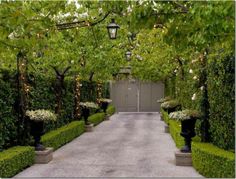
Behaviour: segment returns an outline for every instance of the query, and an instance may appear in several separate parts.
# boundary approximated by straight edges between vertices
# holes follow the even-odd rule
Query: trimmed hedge
[[[105,113],[98,113],[94,114],[88,117],[88,121],[92,123],[96,126],[97,125],[103,121],[105,117]]]
[[[161,107],[161,111],[164,122],[168,125],[169,125],[169,120],[170,120],[167,112],[165,112]]]
[[[85,131],[84,122],[82,121],[76,121],[69,123],[69,124],[57,129],[47,133],[44,135],[42,137],[41,141],[43,145],[49,147],[53,147],[54,149],[55,150],[62,146],[63,145],[69,142],[80,135]]]
[[[110,116],[114,114],[116,110],[114,106],[113,105],[109,105],[107,109],[107,114],[111,115]]]
[[[23,169],[27,167],[32,165],[34,162],[34,160],[35,152],[33,147],[25,146],[18,146],[10,148],[9,149],[2,152],[0,152],[0,177],[3,178],[7,178],[11,177],[15,175]]]
[[[203,143],[193,142],[192,145],[192,159],[194,168],[201,174],[207,177],[214,178],[235,178],[235,154],[231,152],[221,149],[211,144],[207,143]]]

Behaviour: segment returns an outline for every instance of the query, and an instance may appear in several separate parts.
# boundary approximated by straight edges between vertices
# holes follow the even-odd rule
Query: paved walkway
[[[140,114],[122,113],[112,115],[111,120],[102,122],[100,125],[96,126],[94,132],[89,133],[85,133],[68,144],[54,152],[54,158],[49,164],[36,164],[27,169],[15,176],[16,177],[202,177],[191,167],[187,167],[175,166],[175,162],[174,153],[177,149],[169,134],[164,133],[164,122],[160,121],[159,114],[155,113]]]

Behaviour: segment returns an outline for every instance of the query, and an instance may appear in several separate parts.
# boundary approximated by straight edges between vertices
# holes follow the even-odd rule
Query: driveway
[[[35,164],[14,177],[202,177],[191,167],[176,166],[174,153],[177,149],[170,135],[171,134],[164,133],[164,122],[160,120],[160,115],[157,113],[120,113],[112,116],[111,120],[102,122],[102,123],[95,127],[93,132],[85,133],[54,152],[54,158],[49,164]]]

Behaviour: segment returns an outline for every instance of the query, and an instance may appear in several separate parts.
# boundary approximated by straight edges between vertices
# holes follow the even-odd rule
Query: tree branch
[[[104,17],[97,21],[93,22],[91,22],[83,20],[84,21],[68,22],[66,23],[56,24],[57,29],[60,30],[70,29],[75,28],[79,28],[89,26],[94,26],[103,21],[109,16],[110,12],[107,12],[104,16]]]
[[[0,43],[1,43],[6,46],[13,48],[21,49],[21,47],[9,44],[1,40],[0,39]]]

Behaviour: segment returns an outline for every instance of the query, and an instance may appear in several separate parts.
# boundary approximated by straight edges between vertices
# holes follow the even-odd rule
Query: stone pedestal
[[[167,125],[165,125],[164,130],[165,133],[169,133],[169,126]]]
[[[94,128],[94,125],[92,124],[88,124],[90,125],[85,125],[85,131],[88,132],[92,132]]]
[[[175,152],[176,166],[192,166],[192,160],[191,153],[184,153],[180,151],[177,151]]]
[[[50,162],[53,158],[53,148],[46,148],[45,150],[41,151],[35,151],[35,163],[38,164],[45,164]]]

